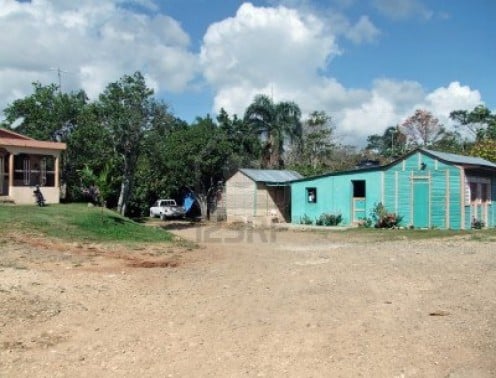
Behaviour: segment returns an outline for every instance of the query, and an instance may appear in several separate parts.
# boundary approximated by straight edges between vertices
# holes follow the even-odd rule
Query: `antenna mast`
[[[64,71],[60,69],[60,67],[55,68],[53,67],[49,69],[57,72],[58,81],[58,85],[59,93],[62,93],[62,86],[61,88],[62,80],[62,73],[68,73],[68,71]]]

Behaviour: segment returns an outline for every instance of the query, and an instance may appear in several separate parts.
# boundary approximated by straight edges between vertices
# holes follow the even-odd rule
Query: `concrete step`
[[[15,204],[15,202],[11,197],[7,196],[1,196],[0,194],[0,204]]]

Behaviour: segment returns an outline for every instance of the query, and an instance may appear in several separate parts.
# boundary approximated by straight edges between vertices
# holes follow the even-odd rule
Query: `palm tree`
[[[244,117],[244,122],[248,124],[254,132],[260,136],[263,144],[262,151],[262,159],[261,166],[264,168],[284,168],[284,149],[285,143],[289,141],[292,145],[298,145],[301,140],[302,134],[302,126],[300,121],[301,115],[301,111],[296,103],[292,102],[284,102],[274,103],[272,99],[265,95],[257,95],[246,110]]]

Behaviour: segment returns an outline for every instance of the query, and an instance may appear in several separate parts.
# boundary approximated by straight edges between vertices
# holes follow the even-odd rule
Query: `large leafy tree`
[[[332,154],[335,147],[335,142],[333,136],[334,126],[333,128],[331,117],[322,111],[314,111],[309,116],[302,124],[302,138],[299,148],[293,150],[290,156],[290,167],[296,170],[305,176],[320,174],[330,170],[331,164]]]
[[[100,115],[103,126],[107,129],[116,155],[120,159],[121,169],[121,186],[117,206],[118,213],[125,215],[128,201],[132,193],[134,175],[141,150],[141,146],[145,133],[151,126],[153,115],[152,98],[153,90],[147,87],[144,78],[139,71],[131,75],[125,75],[116,82],[109,84],[99,98]]]
[[[169,159],[174,159],[169,152],[172,144],[169,139],[172,135],[178,133],[180,134],[189,127],[187,123],[173,116],[165,103],[156,101],[152,105],[153,117],[150,128],[145,134],[142,145],[142,151],[138,160],[135,176],[135,183],[133,193],[129,202],[129,210],[132,215],[144,215],[149,207],[157,198],[174,197],[179,193],[182,184],[180,177],[175,177],[174,172],[170,168],[172,163]],[[182,160],[180,156],[174,160]]]
[[[262,139],[262,157],[261,166],[264,168],[284,168],[284,160],[285,144],[289,143],[296,147],[299,143],[302,135],[301,112],[297,104],[293,102],[284,102],[274,103],[272,99],[265,95],[257,95],[245,111],[244,120]]]
[[[457,110],[450,113],[450,118],[456,122],[456,128],[461,131],[459,132],[467,134],[476,140],[471,143],[464,143],[464,147],[468,145],[468,154],[475,156],[479,156],[492,161],[496,161],[496,114],[492,113],[488,108],[480,104],[470,111],[464,110]]]
[[[433,143],[431,147],[436,150],[453,153],[460,154],[466,154],[470,145],[472,145],[467,140],[463,139],[460,133],[456,131],[447,131],[443,133],[442,137]]]
[[[72,93],[61,93],[55,84],[45,85],[35,82],[33,85],[33,93],[25,98],[15,100],[12,104],[8,105],[4,111],[5,119],[2,126],[9,128],[14,124],[18,132],[36,139],[42,140],[65,141],[67,136],[77,123],[80,115],[87,103],[87,98],[85,92],[81,91]]]
[[[430,146],[440,139],[441,139],[445,131],[444,127],[439,121],[431,112],[421,109],[417,109],[414,114],[405,120],[401,125],[403,132],[408,138],[413,145],[420,146]]]
[[[62,171],[63,179],[67,186],[69,200],[80,199],[83,191],[87,185],[98,185],[103,198],[109,206],[115,207],[119,191],[118,182],[116,178],[119,174],[119,160],[115,154],[110,136],[109,130],[103,127],[100,120],[99,107],[94,103],[89,103],[81,112],[76,123],[67,138],[67,150],[64,158],[65,163]],[[89,177],[99,178],[91,182],[87,182]]]
[[[483,139],[485,140],[480,140],[475,143],[471,148],[469,152],[470,155],[475,156],[481,157],[485,159],[496,163],[496,139]]]
[[[362,160],[362,156],[357,150],[356,146],[339,144],[334,147],[331,156],[329,166],[331,171],[340,171],[354,169],[358,163]]]
[[[387,161],[398,157],[408,150],[407,141],[407,137],[398,126],[391,126],[386,128],[383,134],[374,134],[367,137],[367,143],[366,150],[373,151],[383,158]]]
[[[450,113],[450,118],[456,122],[460,131],[466,131],[478,141],[488,139],[496,140],[496,114],[493,114],[487,107],[480,105],[475,107],[472,111],[462,110],[456,110]]]
[[[199,118],[190,126],[172,133],[166,141],[166,147],[162,154],[168,174],[168,192],[179,192],[183,189],[188,189],[195,197],[200,205],[203,218],[208,216],[215,191],[225,179],[229,167],[227,164],[233,152],[233,144],[226,136],[225,132],[216,125],[212,118],[208,116],[204,118]]]
[[[231,116],[222,108],[217,117],[217,121],[219,129],[230,146],[231,152],[226,163],[224,175],[228,177],[235,173],[239,168],[246,167],[258,167],[260,158],[261,146],[257,133],[246,123],[235,115]]]

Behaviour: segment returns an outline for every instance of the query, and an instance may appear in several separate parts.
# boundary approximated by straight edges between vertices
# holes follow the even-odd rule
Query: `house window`
[[[352,180],[353,188],[353,197],[356,198],[365,198],[366,196],[366,184],[365,180]]]
[[[306,188],[307,201],[310,203],[316,203],[317,201],[317,189],[314,187],[310,187],[312,188]]]
[[[36,185],[52,187],[55,185],[55,159],[51,156],[27,155],[17,155],[14,159],[14,186],[34,186]]]

